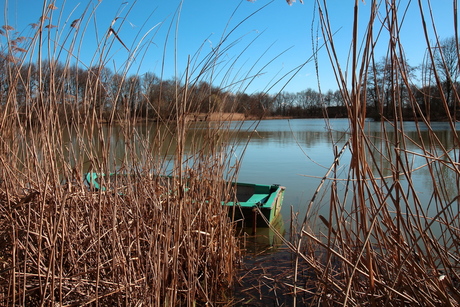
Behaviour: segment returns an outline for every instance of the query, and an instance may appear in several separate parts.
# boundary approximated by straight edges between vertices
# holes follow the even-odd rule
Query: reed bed
[[[430,1],[421,1],[404,4],[396,1],[370,1],[365,4],[357,0],[354,5],[354,17],[348,63],[341,62],[342,50],[337,49],[329,12],[334,8],[325,1],[315,1],[319,18],[318,32],[326,39],[325,45],[348,111],[350,126],[348,140],[344,143],[332,140],[331,147],[336,157],[309,203],[308,213],[293,231],[291,242],[285,242],[294,255],[290,285],[295,304],[303,305],[305,294],[310,295],[306,304],[333,306],[456,306],[460,300],[458,231],[459,227],[459,178],[458,157],[459,143],[456,112],[452,105],[459,104],[457,87],[453,88],[450,100],[445,96],[441,97],[442,111],[452,130],[448,145],[432,131],[429,113],[426,108],[433,97],[425,92],[422,104],[404,52],[404,42],[400,34],[401,28],[419,26],[404,23],[404,13],[417,11],[426,39],[420,42],[420,48],[427,48],[426,67],[434,77],[425,79],[423,85],[443,89],[445,85],[440,76],[443,66],[435,58],[444,52],[437,37],[433,38],[429,33],[436,32],[436,22],[429,13],[431,6],[437,5]],[[375,134],[366,129],[367,113],[367,97],[372,94],[381,107],[380,114],[382,146],[376,147]],[[429,173],[434,187],[431,191],[417,191],[414,185],[419,169]],[[385,63],[388,67],[377,85],[371,81],[377,80],[376,56],[383,43],[386,47]],[[406,134],[404,122],[409,116],[402,112],[408,105],[412,111],[410,116],[416,127],[416,136]],[[329,215],[317,215],[315,209],[324,199],[328,199]],[[307,282],[300,277],[304,267],[310,268],[314,276]],[[418,196],[420,192],[430,193],[429,202],[424,202]],[[457,5],[453,0],[453,19],[457,21]],[[351,152],[351,161],[345,161],[343,152]],[[428,138],[422,138],[421,130],[428,130]],[[408,144],[416,144],[417,150],[410,150]],[[456,44],[456,62],[458,66],[458,44]],[[423,161],[420,165],[413,162],[419,158]],[[457,38],[457,25],[452,25]],[[360,34],[357,30],[366,28]]]
[[[117,35],[121,28],[108,27],[109,35],[103,35],[86,78],[75,81],[75,62],[81,64],[78,54],[85,28],[89,26],[97,6],[72,22],[59,18],[54,5],[43,2],[43,16],[27,36],[13,34],[11,26],[5,25],[2,32],[6,40],[1,56],[4,91],[1,95],[0,146],[0,305],[5,306],[60,305],[64,306],[101,305],[193,306],[202,304],[257,305],[268,295],[273,295],[272,304],[350,306],[374,305],[455,306],[460,301],[459,280],[459,140],[456,129],[458,96],[457,87],[452,87],[448,97],[441,95],[441,105],[452,130],[448,148],[431,128],[430,118],[415,89],[399,34],[406,8],[395,1],[370,1],[363,10],[361,1],[355,0],[350,59],[344,66],[335,45],[326,1],[317,0],[319,31],[325,39],[324,49],[329,55],[350,120],[349,138],[344,144],[332,139],[331,147],[336,157],[311,199],[305,217],[294,216],[289,239],[279,233],[286,252],[245,259],[248,270],[237,281],[236,291],[247,294],[245,300],[231,292],[242,250],[234,228],[221,201],[232,197],[231,187],[225,183],[236,178],[239,164],[234,162],[228,125],[218,120],[209,125],[204,135],[189,130],[189,115],[202,109],[190,101],[205,100],[211,112],[211,88],[203,98],[194,89],[204,80],[213,80],[219,56],[236,43],[223,36],[222,44],[201,61],[191,58],[183,79],[172,87],[160,86],[160,97],[148,97],[146,109],[130,104],[120,89],[125,85],[132,86],[127,77],[131,62],[117,72],[122,81],[109,98],[114,104],[109,108],[97,103],[108,93],[104,66],[111,59],[114,42],[129,50],[130,59],[147,50],[153,38],[142,36],[130,47]],[[418,10],[426,35],[427,61],[433,88],[443,89],[438,58],[429,32],[436,30],[428,11],[431,1],[406,4]],[[383,146],[376,148],[373,134],[366,130],[366,98],[371,92],[382,107],[380,115]],[[377,74],[375,48],[387,36],[386,73],[381,84],[370,90],[370,79]],[[429,203],[422,203],[414,186],[415,172],[421,168],[430,173],[433,187]],[[101,182],[108,190],[93,190],[82,181],[86,171],[129,174],[124,177],[103,177]],[[418,132],[427,128],[430,138],[412,137],[405,132],[403,111],[409,104]],[[320,201],[328,199],[328,216],[315,214]],[[50,30],[65,24],[72,28],[67,36]],[[357,31],[362,15],[367,17],[366,32],[361,36]],[[166,116],[161,102],[166,97],[173,97]],[[71,95],[66,92],[69,84],[78,84],[78,90]],[[156,175],[166,172],[174,179],[166,182]],[[421,166],[412,164],[415,156],[424,160]],[[351,161],[343,161],[345,151],[351,152]],[[430,93],[422,93],[423,101],[430,102]],[[417,152],[408,149],[409,143],[418,145]],[[457,19],[457,5],[453,0],[453,15]],[[156,121],[152,124],[147,114],[154,114]],[[224,73],[224,81],[233,78]],[[229,71],[237,63],[229,63]]]
[[[117,33],[123,28],[112,28],[116,20],[126,20],[130,9],[125,10],[107,29],[111,35],[101,35],[92,62],[87,65],[79,56],[86,28],[91,27],[98,7],[88,6],[83,15],[72,21],[64,19],[57,7],[44,1],[42,16],[26,38],[7,25],[2,26],[5,42],[1,55],[4,92],[1,96],[0,149],[0,306],[194,306],[204,304],[229,305],[231,289],[240,255],[234,226],[222,201],[231,200],[232,191],[227,182],[234,180],[238,168],[230,163],[234,160],[226,147],[230,137],[223,118],[212,122],[203,135],[189,130],[189,115],[199,111],[200,106],[192,105],[191,101],[208,101],[212,90],[198,92],[193,90],[201,82],[208,82],[220,53],[216,50],[193,64],[191,60],[182,79],[166,89],[159,87],[160,97],[145,97],[146,108],[131,104],[121,89],[134,86],[127,77],[132,61],[116,71],[120,82],[109,92],[105,66],[116,52],[114,45],[123,45],[129,52],[128,58],[142,60],[155,37],[140,34],[132,46],[127,46]],[[84,182],[84,174],[89,171],[101,174],[101,183],[106,189],[94,190]],[[166,95],[173,98],[167,113],[162,112]],[[89,69],[86,75],[79,73],[80,64]],[[226,51],[233,43],[223,41],[221,47]],[[165,181],[160,175],[170,175],[171,180]],[[144,31],[152,34],[155,27]],[[115,172],[123,176],[107,176]]]
[[[168,191],[159,189],[155,182],[137,188],[135,192],[127,190],[123,196],[111,193],[90,193],[74,187],[60,191],[63,196],[57,196],[54,190],[31,189],[19,198],[10,193],[2,195],[2,290],[2,305],[53,305],[57,303],[72,306],[79,306],[91,304],[112,305],[180,305],[219,300],[225,296],[232,279],[234,261],[238,251],[235,247],[235,238],[220,202],[213,202],[212,197],[198,198],[203,180],[199,180],[200,188],[192,184],[193,201],[187,197],[174,196],[168,197]],[[170,188],[178,194],[180,190]]]

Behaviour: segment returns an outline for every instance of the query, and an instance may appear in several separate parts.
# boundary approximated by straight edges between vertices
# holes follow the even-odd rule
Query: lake
[[[232,150],[234,159],[240,163],[238,181],[263,184],[279,184],[286,187],[285,199],[281,213],[286,223],[290,222],[291,210],[298,213],[302,220],[308,205],[319,185],[334,161],[334,152],[339,152],[349,139],[349,119],[331,119],[327,121],[323,119],[279,119],[270,120],[221,123],[221,129],[228,146]],[[386,138],[393,142],[400,137],[403,129],[405,135],[402,158],[413,170],[412,179],[418,197],[428,204],[432,194],[433,182],[429,169],[424,165],[436,157],[446,159],[444,148],[453,148],[454,135],[448,122],[434,122],[430,127],[435,134],[428,134],[429,127],[422,125],[419,130],[414,122],[405,122],[395,130],[389,122],[384,125],[380,122],[366,121],[365,132],[372,144],[372,150],[382,152],[386,155],[394,155],[394,144],[382,142],[382,133],[386,133]],[[121,161],[125,158],[127,146],[119,127],[112,127],[105,132],[110,142],[110,154]],[[158,128],[155,123],[144,125],[136,125],[138,140],[134,140],[132,144],[143,144],[141,141],[155,137]],[[327,186],[331,181],[327,180],[315,199],[313,206],[316,211],[329,211]],[[351,155],[348,146],[341,156],[336,175],[339,179],[347,179]],[[458,195],[458,188],[455,183],[454,173],[446,166],[440,172],[443,176],[444,184],[452,185],[446,198]],[[204,134],[209,125],[218,123],[197,122],[191,124],[189,135]],[[174,159],[175,144],[165,140],[166,147],[157,152],[166,159]],[[80,149],[75,140],[71,138],[76,156],[85,156],[84,151]],[[448,155],[457,162],[459,154],[458,150],[451,150]],[[385,172],[383,176],[391,175],[389,163],[380,167]],[[428,160],[423,157],[422,144],[432,156]],[[188,142],[185,147],[186,152],[193,145]],[[97,147],[98,137],[91,141]],[[337,182],[345,188],[345,180]],[[192,141],[196,143],[196,136]]]
[[[289,230],[291,211],[298,212],[298,221],[302,223],[309,203],[334,160],[336,148],[338,153],[349,138],[349,123],[347,119],[332,119],[327,122],[322,119],[294,119],[292,120],[264,120],[259,123],[250,122],[244,123],[237,133],[237,137],[242,141],[248,138],[248,131],[255,131],[247,146],[239,174],[239,180],[266,184],[277,183],[286,187],[285,200],[281,211],[287,231],[285,236],[289,238]],[[427,161],[447,160],[446,151],[451,159],[458,162],[458,150],[448,150],[459,146],[453,146],[454,133],[447,122],[433,122],[430,128],[435,133],[429,134],[429,127],[421,126],[419,130],[414,122],[404,122],[398,129],[394,129],[391,124],[370,121],[366,123],[365,132],[372,144],[370,152],[380,151],[388,156],[394,155],[396,142],[404,130],[405,143],[401,145],[401,160],[413,170],[411,175],[415,193],[423,207],[426,207],[425,214],[432,217],[436,215],[438,206],[433,201],[433,181],[438,182],[447,189],[440,188],[440,197],[447,200],[453,200],[459,193],[455,172],[449,167],[449,163],[433,163],[434,173],[426,165]],[[270,248],[267,243],[281,243],[279,241],[263,242],[269,235],[263,233],[247,244],[246,249],[250,254],[245,257],[241,293],[236,296],[246,301],[249,297],[263,305],[276,305],[280,298],[276,296],[276,288],[281,294],[284,280],[291,282],[294,256],[281,245],[278,249],[276,244]],[[330,180],[326,180],[313,204],[312,212],[328,217],[330,204]],[[336,176],[340,179],[347,179],[351,156],[348,146],[341,156]],[[391,164],[384,160],[379,164],[384,176],[391,175]],[[323,224],[319,223],[312,227],[315,232],[329,233]],[[293,297],[280,295],[282,304],[292,305]],[[337,182],[339,192],[345,192],[347,180]],[[433,234],[438,237],[441,233],[439,227],[432,226]],[[422,144],[431,155],[427,158],[423,156]],[[387,144],[382,137],[384,132],[391,143]],[[407,192],[407,182],[401,179],[401,184]],[[394,205],[389,201],[390,212],[395,212]],[[310,278],[308,274],[303,276],[305,283]],[[248,292],[246,289],[263,289]],[[407,193],[410,198],[416,197],[411,193]],[[412,199],[407,202],[413,204]],[[388,182],[392,183],[391,176]]]
[[[235,135],[242,140],[247,139],[249,131],[254,131],[248,144],[243,158],[239,175],[239,181],[260,183],[267,184],[276,183],[286,187],[285,199],[282,211],[285,221],[289,223],[291,208],[301,216],[305,213],[305,209],[334,160],[334,146],[340,151],[349,138],[349,123],[347,119],[331,119],[327,122],[323,119],[293,119],[291,120],[263,120],[258,123],[252,122],[245,122]],[[415,122],[405,122],[403,126],[405,135],[414,142],[408,141],[405,146],[407,154],[405,158],[414,170],[412,176],[418,196],[429,198],[433,189],[431,176],[426,167],[420,167],[426,164],[426,160],[417,154],[421,153],[419,138],[428,144],[428,127],[422,127],[419,136]],[[430,149],[434,156],[441,156],[444,152],[440,146],[451,149],[453,137],[449,124],[445,122],[435,122],[431,126],[440,143]],[[388,147],[381,140],[383,125],[379,122],[368,121],[365,129],[375,147],[383,151]],[[346,179],[351,155],[347,147],[342,155],[337,173],[339,178]],[[318,211],[328,210],[328,192],[323,189],[318,195],[314,205]],[[396,133],[390,124],[385,124],[386,134],[391,140]],[[458,152],[450,151],[452,157],[458,156]],[[453,196],[458,190],[455,186],[451,191]],[[446,176],[449,181],[449,173],[447,169]]]
[[[328,121],[321,119],[285,119],[281,120],[269,120],[221,123],[222,127],[216,135],[222,134],[221,140],[232,153],[233,162],[239,162],[239,172],[238,181],[263,184],[279,184],[286,187],[286,191],[281,215],[284,221],[285,229],[289,231],[291,212],[297,212],[299,221],[303,220],[308,206],[318,188],[334,161],[336,155],[349,140],[349,123],[347,119],[332,119]],[[383,124],[379,122],[366,121],[364,130],[369,142],[367,151],[376,157],[382,154],[392,162],[383,160],[376,163],[382,173],[378,175],[389,176],[393,174],[392,168],[398,151],[401,165],[410,170],[414,192],[405,193],[411,197],[417,197],[426,216],[435,216],[437,208],[435,204],[451,200],[460,193],[456,174],[449,159],[458,162],[458,148],[458,144],[454,147],[455,133],[447,122],[432,123],[430,127],[417,127],[414,122],[398,123],[397,130],[389,123]],[[257,230],[258,237],[244,236],[242,241],[247,253],[241,264],[243,268],[235,293],[236,297],[249,301],[251,296],[262,305],[272,304],[274,292],[259,285],[273,282],[278,286],[282,284],[283,279],[292,282],[292,253],[286,251],[286,246],[275,244],[280,242],[267,229]],[[163,161],[172,161],[175,153],[175,142],[165,136],[164,141],[154,143],[153,138],[167,133],[157,133],[158,129],[168,129],[155,123],[141,125],[127,126],[135,131],[129,136],[135,139],[125,140],[124,128],[113,126],[107,128],[92,139],[83,142],[92,142],[93,149],[99,146],[109,146],[109,155],[117,161],[131,161],[125,156],[145,157],[150,160],[157,153]],[[216,122],[192,122],[188,134],[196,136],[185,143],[185,153],[196,151],[206,142],[202,142],[210,126],[221,124]],[[336,170],[338,193],[353,192],[346,186],[351,157],[350,148],[346,147],[340,157],[340,162]],[[326,179],[312,205],[312,212],[328,216],[330,201],[330,185],[332,180]],[[73,144],[73,155],[84,161],[92,161],[91,157],[79,157],[86,155],[77,139],[69,138],[69,143]],[[433,182],[440,182],[440,192],[437,200],[433,201]],[[390,216],[395,211],[392,199],[388,199],[387,208]],[[446,217],[457,217],[458,207],[451,206],[452,214]],[[267,301],[261,299],[260,288],[264,288]],[[403,189],[407,189],[407,182],[403,178],[400,183]],[[392,178],[387,177],[387,181],[391,186]],[[106,142],[102,145],[98,144],[102,138]],[[408,198],[407,204],[413,204],[412,199]],[[143,159],[136,159],[135,162],[143,163]],[[427,163],[431,163],[432,171],[428,168]],[[306,274],[302,278],[309,279],[310,275]],[[371,171],[376,172],[375,168],[371,164]],[[141,150],[147,148],[149,155]],[[142,154],[131,154],[129,150]]]

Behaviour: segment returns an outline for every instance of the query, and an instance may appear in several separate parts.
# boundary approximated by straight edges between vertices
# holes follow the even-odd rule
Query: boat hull
[[[236,195],[237,201],[226,203],[227,206],[234,207],[229,210],[229,214],[232,219],[237,222],[241,221],[244,227],[268,227],[267,223],[272,223],[280,213],[285,191],[285,187],[277,185],[265,185],[242,183],[236,183]]]
[[[234,201],[223,201],[223,205],[229,206],[229,215],[232,220],[241,224],[242,227],[266,227],[276,219],[280,212],[284,196],[285,187],[278,185],[266,185],[247,183],[242,183],[238,182],[232,184],[234,189]],[[106,174],[92,173],[86,173],[84,180],[92,190],[106,191],[108,189],[100,183],[100,179]],[[130,175],[110,174],[109,176],[114,178],[120,185]],[[161,177],[168,180],[172,177]],[[123,195],[120,191],[118,194]]]

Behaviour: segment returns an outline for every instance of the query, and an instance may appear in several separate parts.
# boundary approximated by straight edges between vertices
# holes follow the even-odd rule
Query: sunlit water
[[[334,152],[339,152],[349,139],[349,131],[350,127],[348,119],[331,119],[327,121],[323,119],[284,119],[280,120],[268,120],[224,123],[221,129],[223,133],[228,133],[223,139],[228,142],[234,160],[239,162],[239,172],[238,181],[262,184],[279,184],[286,187],[283,207],[281,213],[286,225],[290,223],[291,212],[295,212],[302,218],[319,185],[333,163],[335,156]],[[427,167],[423,167],[427,160],[420,156],[421,139],[433,156],[442,157],[443,152],[439,147],[452,148],[453,133],[448,122],[431,123],[431,127],[440,143],[432,147],[428,141],[428,127],[421,126],[419,135],[415,122],[406,122],[403,126],[405,138],[406,161],[413,170],[412,177],[418,197],[428,204],[433,188],[432,179]],[[104,133],[110,142],[110,154],[120,161],[126,158],[126,145],[119,128],[114,127]],[[365,127],[365,132],[375,149],[384,152],[388,149],[382,141],[383,126],[380,122],[367,121]],[[142,143],[154,137],[157,126],[153,124],[135,126],[138,140],[131,141],[139,155],[147,145]],[[326,179],[312,205],[316,211],[328,210],[328,189],[329,179]],[[351,155],[348,146],[340,156],[340,163],[336,170],[336,177],[343,179],[347,178]],[[191,123],[191,129],[188,133],[201,135],[209,127],[207,122]],[[458,191],[454,181],[450,179],[452,173],[446,166],[445,172],[446,180],[444,184],[451,185],[452,198]],[[396,132],[390,124],[385,124],[386,138],[392,140],[402,132]],[[172,147],[158,151],[168,159],[174,159],[174,141]],[[457,162],[459,153],[451,150],[448,154]],[[83,151],[74,143],[76,155],[85,155]],[[390,175],[390,164],[379,166],[388,171],[384,176]],[[345,181],[339,181],[339,188],[344,189]],[[186,143],[185,151],[190,150],[191,144]],[[390,154],[394,154],[394,148],[390,148]],[[95,140],[87,140],[93,143],[99,141]],[[97,148],[98,144],[92,144]],[[171,167],[172,163],[165,168]]]
[[[287,223],[290,219],[291,211],[304,214],[307,206],[334,160],[334,151],[339,152],[349,138],[349,123],[347,119],[332,119],[327,122],[322,119],[296,119],[292,120],[269,120],[261,121],[257,126],[251,122],[244,123],[238,135],[242,138],[247,131],[255,130],[244,154],[239,175],[239,181],[268,184],[275,183],[280,184],[286,187],[285,199],[282,211],[283,217]],[[411,174],[419,198],[429,198],[433,189],[431,176],[426,167],[417,168],[425,164],[426,160],[416,154],[421,152],[418,135],[415,123],[409,121],[403,125],[404,132],[413,142],[406,140],[407,158],[408,162],[415,171]],[[452,132],[448,123],[433,123],[431,127],[445,148],[452,148]],[[376,148],[386,148],[381,144],[382,130],[381,123],[369,121],[366,125],[366,131]],[[347,178],[351,154],[347,147],[340,158],[337,174],[339,178]],[[328,210],[328,194],[326,189],[328,181],[327,179],[314,202],[317,210]],[[421,128],[421,138],[427,141],[428,135],[426,126]],[[387,134],[391,139],[395,133],[391,125],[386,125]],[[441,150],[436,147],[430,149],[435,156],[443,154]],[[459,154],[451,151],[452,158]],[[458,191],[454,186],[451,193]]]

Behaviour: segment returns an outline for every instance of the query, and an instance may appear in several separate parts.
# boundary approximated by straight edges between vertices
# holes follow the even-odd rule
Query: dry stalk
[[[169,107],[171,118],[165,118],[160,100],[146,97],[147,107],[130,105],[122,90],[133,90],[137,85],[135,80],[128,79],[129,64],[118,72],[119,82],[109,94],[105,64],[111,56],[114,43],[121,43],[132,59],[150,38],[145,36],[132,48],[118,35],[120,28],[109,27],[109,35],[103,35],[86,75],[80,73],[78,51],[81,42],[78,34],[90,26],[97,8],[85,10],[84,15],[73,21],[67,37],[54,37],[50,29],[64,27],[61,18],[53,18],[53,12],[59,8],[44,4],[43,16],[22,48],[3,50],[11,61],[1,63],[8,89],[6,95],[1,94],[0,144],[0,305],[5,306],[32,306],[53,305],[70,306],[101,305],[194,306],[198,304],[231,304],[230,291],[233,284],[240,253],[233,225],[222,202],[232,193],[226,182],[235,178],[237,171],[226,148],[231,135],[223,121],[215,121],[203,135],[189,130],[188,114],[199,111],[200,106],[191,106],[188,101],[199,100],[195,95],[211,96],[209,92],[195,90],[210,77],[221,53],[212,52],[201,64],[202,72],[190,62],[184,86],[177,82],[173,102]],[[100,182],[107,190],[93,191],[83,183],[84,174],[89,171],[108,174],[115,171],[126,176],[103,177]],[[222,54],[228,50],[225,40],[231,37],[226,35],[221,43]],[[18,38],[11,37],[8,46],[18,46]],[[157,122],[149,122],[148,112],[154,113]],[[171,180],[156,176],[167,172],[171,175]],[[105,108],[106,99],[110,100],[112,109]],[[68,93],[70,83],[75,86],[72,93]],[[127,20],[125,15],[114,19]]]
[[[391,305],[420,304],[425,306],[456,305],[460,296],[458,280],[458,236],[458,184],[460,176],[457,160],[459,140],[455,127],[456,115],[447,96],[441,96],[443,108],[452,129],[452,140],[446,145],[431,128],[430,119],[420,107],[399,35],[401,27],[405,26],[401,13],[407,9],[419,10],[422,23],[425,27],[427,49],[436,87],[442,92],[443,84],[436,70],[441,68],[435,65],[436,55],[430,44],[429,31],[437,29],[434,21],[428,26],[432,16],[426,15],[422,1],[402,7],[394,1],[372,1],[366,6],[355,0],[354,19],[349,67],[340,63],[331,28],[326,1],[317,1],[321,29],[327,40],[326,47],[347,107],[350,123],[350,136],[349,141],[351,156],[348,177],[344,179],[334,175],[338,158],[332,164],[315,195],[326,188],[330,190],[330,211],[328,216],[306,216],[300,232],[295,239],[296,245],[286,244],[302,261],[313,269],[315,277],[310,283],[311,295],[309,302],[313,304],[319,303],[357,306],[366,305]],[[372,90],[381,105],[381,148],[376,148],[372,134],[365,129],[366,109],[366,97]],[[381,32],[387,32],[389,38],[384,81],[374,90],[369,88],[369,79],[377,73],[374,49],[380,44]],[[430,203],[424,203],[419,199],[414,183],[414,173],[424,168],[430,175],[433,185],[433,189]],[[413,109],[417,132],[413,134],[406,133],[404,123],[408,115],[402,112],[407,104]],[[363,13],[369,18],[364,35],[360,36],[357,30]],[[323,235],[314,233],[315,226],[311,223],[320,224],[325,231]],[[426,160],[420,165],[413,166],[414,155]],[[428,127],[428,139],[422,136],[422,127]],[[418,146],[417,154],[408,149],[409,144]],[[345,191],[339,188],[345,181]],[[453,98],[458,93],[453,89]],[[314,206],[314,198],[309,206]],[[317,257],[318,252],[324,256]]]

